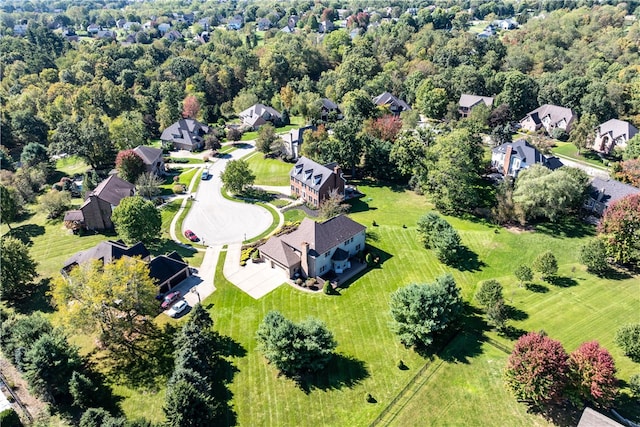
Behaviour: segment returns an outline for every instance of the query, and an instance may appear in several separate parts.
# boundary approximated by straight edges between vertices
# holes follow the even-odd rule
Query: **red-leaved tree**
[[[504,374],[506,384],[517,399],[539,408],[546,404],[561,401],[563,397],[563,392],[567,383],[568,368],[567,363],[568,356],[560,342],[535,332],[531,332],[521,337],[517,342],[508,360]]]
[[[598,232],[604,239],[608,256],[612,257],[616,262],[632,264],[636,266],[640,266],[640,194],[636,194],[627,196],[612,203],[605,211],[598,227]]]
[[[632,159],[619,163],[620,170],[616,174],[616,178],[622,181],[630,184],[636,186],[640,186],[640,159]]]
[[[196,118],[200,110],[200,103],[194,95],[188,95],[183,102],[183,114],[182,112],[184,118]]]
[[[122,179],[134,184],[137,179],[145,170],[145,166],[142,158],[138,155],[137,155],[133,149],[127,149],[119,152],[116,158],[116,169],[118,170],[118,174]]]
[[[569,397],[575,404],[586,403],[591,403],[598,407],[609,408],[616,396],[618,390],[617,385],[615,364],[611,354],[596,341],[584,343],[570,355],[568,363],[570,380]]]
[[[395,141],[402,127],[402,121],[399,117],[392,115],[387,115],[379,118],[368,120],[365,124],[365,132],[374,137],[380,139],[391,142]]]

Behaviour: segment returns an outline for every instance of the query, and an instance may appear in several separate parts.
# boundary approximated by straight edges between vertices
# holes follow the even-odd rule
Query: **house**
[[[165,147],[172,147],[176,149],[192,151],[204,148],[204,136],[210,132],[210,127],[195,120],[188,118],[183,118],[171,125],[163,131],[160,139]]]
[[[595,176],[590,184],[589,197],[583,206],[586,210],[600,217],[611,203],[630,195],[640,194],[640,189],[630,185],[611,179],[602,179]]]
[[[410,106],[404,101],[396,97],[389,92],[385,92],[373,98],[373,103],[379,106],[387,107],[394,115],[398,116],[401,112],[411,110]]]
[[[275,126],[279,125],[282,117],[281,113],[269,106],[258,103],[239,113],[238,115],[244,124],[245,125],[254,130],[258,129],[261,126],[269,122]]]
[[[95,35],[96,38],[101,39],[110,39],[114,40],[118,37],[117,36],[116,32],[111,30],[99,30]]]
[[[586,407],[583,412],[579,421],[577,427],[623,427],[623,425],[600,413],[588,407]]]
[[[101,261],[102,265],[113,262],[124,257],[137,258],[149,265],[149,275],[157,285],[159,293],[166,293],[191,275],[191,270],[186,262],[175,251],[165,255],[161,255],[151,259],[151,254],[142,242],[139,242],[129,248],[122,240],[113,241],[109,240],[83,251],[78,252],[65,261],[61,270],[62,275],[66,277],[71,270],[77,266],[93,260]]]
[[[165,172],[165,166],[163,158],[163,152],[161,149],[147,146],[140,145],[132,150],[143,160],[145,167],[145,171],[157,175],[163,175]]]
[[[227,28],[230,30],[238,30],[242,28],[244,23],[243,20],[242,16],[237,15],[233,17],[233,18],[229,20],[227,24]]]
[[[169,23],[160,23],[157,28],[161,35],[163,35],[167,33],[171,28],[171,24]]]
[[[331,100],[327,98],[321,98],[321,108],[320,117],[322,121],[334,120],[334,116],[338,120],[342,119],[343,115],[338,105]]]
[[[492,149],[491,165],[499,171],[502,175],[516,177],[520,171],[529,167],[535,164],[540,164],[550,169],[554,170],[562,166],[562,164],[557,157],[547,157],[522,138],[516,141],[506,143]]]
[[[271,237],[266,243],[259,247],[260,254],[274,268],[278,267],[286,271],[290,278],[322,276],[332,271],[339,275],[351,266],[350,258],[356,255],[365,248],[365,239],[366,227],[352,220],[343,214],[322,222],[316,222],[306,217],[296,230],[284,235]]]
[[[507,19],[494,21],[492,24],[502,30],[510,30],[517,29],[519,26],[518,22],[513,18],[509,18]]]
[[[577,115],[569,108],[548,104],[544,104],[526,115],[520,122],[521,127],[527,131],[534,132],[543,127],[548,134],[552,134],[553,130],[557,128],[561,129],[569,133],[573,122],[577,119]]]
[[[266,31],[271,28],[271,24],[272,25],[270,20],[266,18],[260,18],[257,22],[257,27],[259,31]]]
[[[16,36],[24,36],[26,33],[28,25],[26,24],[15,24],[13,28],[13,35]]]
[[[320,22],[319,25],[318,32],[324,34],[325,34],[329,33],[335,29],[334,25],[332,21],[325,20],[325,21]]]
[[[116,26],[118,29],[122,29],[124,24],[127,22],[124,18],[118,18],[120,19],[116,20]]]
[[[638,129],[628,122],[616,119],[612,119],[599,125],[597,129],[593,148],[596,151],[608,154],[616,147],[625,148],[628,141],[638,133]]]
[[[170,30],[172,31],[168,31],[164,36],[164,38],[168,39],[169,41],[174,42],[183,38],[182,34],[179,31],[175,30]]]
[[[296,160],[299,156],[300,145],[301,146],[303,142],[303,136],[304,132],[308,130],[315,131],[317,127],[313,126],[308,126],[300,128],[291,130],[292,131],[280,136],[283,141],[283,152],[289,157]]]
[[[334,191],[343,196],[345,192],[345,180],[339,166],[335,163],[331,163],[323,166],[303,156],[301,156],[290,172],[290,181],[291,195],[302,199],[307,203],[316,208]]]
[[[132,258],[137,257],[143,261],[149,262],[151,257],[150,253],[143,243],[139,242],[129,248],[122,240],[113,241],[112,240],[101,242],[91,248],[76,253],[65,261],[60,272],[65,276],[74,268],[89,261],[94,260],[100,261],[103,265],[109,263],[113,262],[125,256]]]
[[[467,94],[461,94],[458,105],[459,107],[458,111],[462,118],[468,117],[468,116],[473,108],[481,104],[486,105],[490,110],[492,107],[494,99],[493,97],[479,96]]]
[[[128,21],[124,23],[121,28],[127,31],[133,30],[137,30],[141,28],[141,24],[138,22],[132,21]]]
[[[88,34],[91,36],[92,35],[96,35],[101,29],[101,27],[99,25],[95,24],[89,24],[86,29]]]
[[[209,31],[211,24],[211,17],[205,17],[198,20],[198,24],[200,24],[201,25],[203,30],[205,31]]]
[[[79,209],[69,211],[65,213],[64,220],[69,228],[81,228],[99,231],[113,229],[113,224],[111,218],[113,208],[117,206],[123,198],[135,195],[135,185],[123,180],[116,175],[111,175],[100,183],[95,189],[88,194],[86,199]]]

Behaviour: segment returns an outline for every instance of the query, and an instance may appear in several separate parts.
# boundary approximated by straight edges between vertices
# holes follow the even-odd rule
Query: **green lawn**
[[[301,220],[308,216],[306,214],[303,210],[299,209],[290,209],[286,211],[285,210],[284,215],[285,221],[290,222],[303,221]]]
[[[278,159],[264,158],[262,153],[255,153],[246,159],[253,172],[256,176],[255,184],[259,185],[280,186],[289,186],[289,172],[293,165]]]
[[[552,153],[568,157],[577,161],[584,162],[594,166],[599,167],[606,170],[607,168],[602,159],[594,152],[590,150],[583,150],[579,154],[577,147],[571,143],[563,142],[556,142],[556,146],[552,148]]]
[[[73,176],[77,174],[84,174],[90,167],[84,160],[76,156],[67,156],[62,158],[61,158],[56,161],[56,169],[69,176]]]

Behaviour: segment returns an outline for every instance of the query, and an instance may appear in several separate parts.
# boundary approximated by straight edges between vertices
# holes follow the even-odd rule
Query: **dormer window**
[[[295,168],[295,174],[298,175],[302,172],[303,168],[303,166],[301,165],[297,165]]]
[[[320,174],[315,176],[314,175],[313,181],[313,185],[319,185],[322,179],[322,174]]]
[[[307,170],[306,172],[305,170],[304,179],[306,180],[310,180],[312,176],[312,172],[314,171],[310,170]]]

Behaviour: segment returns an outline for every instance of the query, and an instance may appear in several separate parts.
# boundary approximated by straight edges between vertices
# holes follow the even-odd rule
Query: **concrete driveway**
[[[190,210],[183,222],[183,228],[180,232],[190,228],[200,239],[202,243],[208,246],[235,243],[240,243],[245,240],[250,239],[262,233],[271,226],[273,219],[271,213],[260,206],[226,200],[221,194],[222,186],[220,175],[230,160],[241,158],[255,149],[247,144],[246,148],[239,148],[232,152],[230,157],[225,159],[219,159],[212,164],[205,165],[209,168],[210,178],[200,182],[195,198]]]
[[[239,265],[240,261],[241,248],[241,244],[229,245],[223,272],[226,278],[232,283],[255,299],[257,299],[272,291],[287,281],[287,274],[281,268],[271,268],[270,263],[264,262],[255,264],[250,261],[243,267]]]

